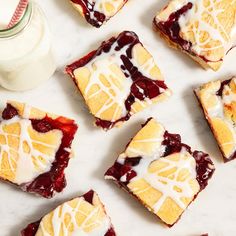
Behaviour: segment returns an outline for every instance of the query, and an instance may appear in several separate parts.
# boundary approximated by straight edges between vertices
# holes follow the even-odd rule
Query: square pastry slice
[[[91,190],[80,197],[75,198],[60,205],[49,213],[36,222],[29,224],[25,229],[21,231],[21,236],[64,236],[71,235],[80,236],[115,236],[116,234],[109,218],[106,213],[104,206],[100,200],[97,194],[92,190]]]
[[[203,110],[206,118],[218,143],[219,147],[221,151],[225,162],[232,160],[236,158],[236,77],[231,78],[231,79],[223,81],[217,80],[203,85],[199,88],[195,90],[195,94],[196,94]]]
[[[107,41],[103,42],[97,50],[93,51],[81,59],[66,67],[66,71],[73,79],[76,85],[79,89],[90,111],[95,117],[96,121],[96,125],[105,129],[109,129],[126,121],[135,113],[139,112],[149,105],[165,98],[171,95],[171,93],[164,81],[160,71],[153,58],[140,42],[138,37],[134,32],[124,31],[117,36],[119,37],[113,37]]]
[[[0,118],[0,179],[10,182],[18,186],[25,191],[35,193],[47,198],[53,197],[54,192],[61,192],[66,185],[64,171],[68,164],[71,144],[78,127],[73,120],[60,116],[53,115],[34,108],[22,103],[14,102],[8,102],[6,107],[2,113],[2,118]]]
[[[227,53],[236,43],[236,29],[235,31],[236,23],[235,17],[236,11],[236,2],[233,0],[173,0],[158,13],[154,19],[154,26],[168,43],[172,46],[181,50],[186,53],[205,68],[210,68],[216,71],[220,68],[224,57]]]
[[[72,4],[80,13],[86,20],[89,23],[97,28],[101,26],[118,12],[125,4],[128,0],[70,0]]]
[[[109,168],[105,175],[105,178],[114,180],[117,184],[139,200],[147,209],[153,213],[169,226],[174,225],[191,202],[195,199],[199,192],[205,188],[214,171],[214,166],[208,155],[199,151],[192,151],[189,146],[181,142],[181,137],[177,134],[169,134],[162,125],[151,117],[142,128],[128,144],[124,152],[120,155],[111,168]]]

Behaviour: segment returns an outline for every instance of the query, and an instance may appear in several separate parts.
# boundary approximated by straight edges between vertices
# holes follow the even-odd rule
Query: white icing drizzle
[[[186,205],[181,199],[186,197],[189,198],[193,197],[195,194],[189,183],[189,181],[196,178],[196,163],[193,157],[188,154],[184,149],[180,154],[180,158],[177,162],[170,160],[167,158],[162,158],[161,161],[167,164],[167,166],[154,173],[147,172],[149,165],[151,164],[150,159],[145,158],[141,159],[140,163],[139,163],[138,167],[132,167],[137,174],[137,176],[130,181],[131,183],[141,178],[145,180],[150,186],[156,189],[162,193],[161,198],[152,206],[155,212],[158,212],[167,198],[170,198],[176,202],[180,208],[185,209]],[[174,174],[174,178],[172,179],[165,177],[159,175],[159,173],[172,169],[173,168],[178,168]],[[190,173],[189,177],[182,181],[177,181],[177,176],[178,178],[179,172],[184,169],[187,169]],[[131,189],[135,194],[139,194],[144,190],[136,189]],[[181,189],[181,192],[177,192],[174,187]],[[186,159],[186,155],[189,157]]]
[[[152,207],[156,213],[158,212],[166,199],[169,197],[176,202],[180,208],[185,209],[186,206],[182,199],[185,198],[190,198],[195,195],[194,191],[191,187],[189,181],[196,178],[196,162],[194,158],[189,154],[185,148],[182,148],[181,152],[179,153],[180,157],[178,161],[173,161],[165,157],[161,158],[161,161],[167,164],[165,167],[154,173],[149,173],[148,170],[149,167],[152,162],[160,159],[165,150],[166,146],[160,144],[164,139],[163,135],[161,138],[155,139],[149,139],[137,140],[137,142],[145,143],[152,142],[156,142],[156,148],[151,155],[152,156],[147,156],[147,154],[133,148],[128,147],[127,150],[137,154],[137,156],[143,156],[138,165],[131,167],[136,173],[136,177],[130,180],[130,183],[137,181],[135,180],[144,179],[152,188],[156,189],[162,193],[161,197]],[[172,179],[165,177],[160,176],[159,173],[169,170],[173,168],[177,168],[176,172],[174,174],[174,178]],[[189,177],[182,181],[176,181],[179,174],[183,169],[187,169],[190,173]],[[125,153],[122,153],[117,160],[120,164],[124,164],[125,158]],[[136,194],[140,194],[148,189],[131,189]],[[120,178],[120,182],[127,182],[127,176],[125,175]],[[174,187],[181,189],[181,192],[177,192]]]
[[[181,30],[184,34],[189,32],[189,24],[194,24],[194,22],[198,22],[198,27],[194,27],[192,28],[195,40],[194,44],[192,45],[192,49],[195,53],[199,55],[203,52],[218,49],[223,47],[226,53],[232,46],[236,38],[236,23],[233,27],[229,34],[226,31],[222,25],[219,19],[219,14],[223,12],[223,9],[216,9],[216,5],[220,1],[210,0],[209,1],[210,4],[206,7],[203,0],[189,0],[194,6],[185,13],[187,14],[182,15],[179,20],[179,23]],[[210,24],[203,20],[203,14],[210,15],[214,23],[214,26],[210,25]],[[202,32],[207,32],[209,35],[208,39],[203,42],[201,42],[200,36]],[[219,41],[220,45],[209,47],[209,41],[212,40]],[[230,6],[235,9],[236,13],[236,9],[235,0],[228,3],[232,5]]]
[[[153,207],[156,213],[157,212],[158,212],[164,202],[168,197],[175,201],[182,209],[185,209],[186,207],[185,203],[181,199],[185,197],[189,198],[193,197],[195,194],[189,183],[189,181],[196,178],[196,165],[195,161],[193,157],[189,155],[189,156],[188,160],[184,159],[186,154],[189,154],[186,152],[181,152],[180,155],[180,159],[178,162],[172,161],[166,158],[163,158],[162,161],[166,163],[167,165],[168,166],[158,171],[161,172],[168,170],[172,168],[177,168],[177,170],[174,174],[174,179],[159,176],[157,172],[153,174],[148,173],[144,177],[144,178],[152,187],[161,191],[162,195],[160,199],[158,201]],[[178,178],[179,172],[184,169],[187,169],[191,173],[188,178],[185,179],[185,181],[177,181],[177,176]],[[180,192],[174,191],[174,187],[178,187],[182,191]]]
[[[27,105],[29,104],[24,104],[24,109],[22,117],[26,119],[29,119],[30,117],[31,110],[31,106]]]
[[[32,130],[31,120],[20,118],[19,116],[15,116],[15,117],[9,120],[5,120],[1,121],[0,126],[0,135],[6,140],[6,144],[0,144],[0,172],[9,171],[2,167],[2,162],[3,154],[7,153],[8,162],[10,166],[10,170],[15,174],[15,180],[11,181],[19,185],[25,183],[32,181],[35,178],[42,173],[49,171],[51,167],[51,165],[55,158],[55,155],[60,145],[62,136],[62,132],[59,130],[54,130],[49,132],[56,132],[57,138],[58,139],[56,144],[52,145],[35,140],[32,140],[28,131],[31,127]],[[4,126],[13,124],[18,123],[20,127],[20,135],[5,133],[3,129]],[[39,151],[33,147],[33,144],[37,144],[48,148],[52,151],[52,155],[48,155]],[[19,140],[19,145],[18,149],[10,147],[8,142],[8,138],[15,138]],[[26,106],[23,115],[25,117],[29,117],[30,113],[30,107]],[[28,145],[29,153],[25,152],[23,148],[24,143]],[[17,159],[13,158],[12,153],[16,153]],[[38,167],[37,169],[33,162],[33,157],[35,162]],[[16,169],[13,165],[13,162],[16,166]]]
[[[94,207],[94,208],[89,214],[85,212],[80,208],[82,203],[84,202],[83,198],[78,198],[78,202],[76,206],[77,207],[71,207],[67,202],[56,208],[53,212],[52,223],[53,231],[53,235],[49,234],[45,228],[43,220],[44,220],[44,218],[41,220],[39,228],[36,234],[36,236],[37,236],[39,231],[41,230],[43,234],[41,235],[44,236],[61,236],[60,231],[62,230],[64,236],[79,236],[77,235],[86,236],[104,236],[107,232],[111,226],[109,217],[105,215],[102,219],[102,220],[97,219],[90,224],[88,224],[89,220],[95,215],[99,215],[102,210],[101,206]],[[85,219],[81,225],[79,227],[76,221],[76,214],[80,214],[85,217]],[[92,227],[95,226],[96,228],[89,232],[84,231],[84,227]],[[70,218],[70,222],[66,225],[65,219],[66,215],[71,217]],[[73,223],[73,232],[69,231],[68,226]]]
[[[132,64],[136,67],[138,68],[138,69],[142,74],[143,75],[149,78],[150,76],[150,72],[155,65],[155,62],[153,58],[154,57],[150,57],[143,65],[139,65],[133,57],[131,60]],[[142,90],[144,89],[140,88],[138,88]]]
[[[91,75],[88,83],[84,92],[85,99],[87,100],[92,98],[103,91],[109,98],[98,110],[94,115],[98,118],[101,118],[102,114],[116,104],[116,109],[114,109],[113,114],[111,121],[113,122],[117,120],[117,113],[121,111],[120,117],[118,119],[125,116],[127,112],[125,105],[125,102],[130,93],[130,89],[133,82],[131,77],[125,77],[122,71],[118,74],[111,70],[110,66],[115,65],[119,67],[124,64],[121,59],[121,55],[126,55],[126,51],[131,46],[128,44],[123,47],[118,51],[114,48],[119,47],[116,41],[111,47],[109,53],[102,52],[99,56],[90,61],[85,67],[89,70]],[[154,78],[151,78],[150,73],[151,70],[155,65],[154,59],[151,56],[142,66],[138,65],[138,64],[134,58],[129,59],[136,68],[145,76],[149,78],[154,80]],[[108,87],[103,84],[99,77],[100,75],[104,75],[111,86]],[[101,89],[92,94],[89,94],[93,86],[97,86]],[[136,98],[135,102],[139,102],[142,107],[146,107],[143,103]],[[152,103],[151,99],[145,98],[145,100],[148,104]],[[144,90],[141,88],[138,89],[142,92]],[[132,108],[133,114],[136,110]],[[161,90],[162,93],[167,90]],[[168,96],[170,92],[166,92]],[[122,74],[123,78],[120,78]],[[113,83],[115,79],[116,83]]]
[[[126,114],[125,101],[130,93],[130,88],[132,84],[132,80],[124,76],[123,81],[123,85],[118,82],[121,81],[120,75],[118,75],[111,70],[110,67],[112,65],[121,65],[122,62],[120,58],[121,55],[126,55],[126,51],[130,45],[127,45],[119,51],[115,51],[115,47],[119,46],[115,42],[110,50],[108,57],[106,53],[103,53],[97,58],[88,63],[86,66],[91,72],[91,76],[88,84],[85,90],[85,98],[90,99],[98,93],[102,91],[106,93],[109,98],[94,115],[100,119],[102,113],[112,107],[113,105],[118,104],[113,114],[113,117],[111,121],[115,121],[115,118],[119,108],[122,108],[122,115],[125,116]],[[89,96],[87,95],[93,85],[98,85],[100,89],[95,93]],[[99,77],[101,75],[105,75],[107,80],[109,81],[110,87],[105,86],[102,82]],[[119,83],[119,86],[122,86],[122,90],[113,82],[111,78],[113,78]]]
[[[224,114],[223,105],[224,105],[222,100],[220,96],[216,96],[216,105],[212,107],[208,108],[207,107],[207,111],[210,117],[217,117],[224,118]],[[209,94],[206,97],[206,99],[214,94],[211,94],[213,93]]]

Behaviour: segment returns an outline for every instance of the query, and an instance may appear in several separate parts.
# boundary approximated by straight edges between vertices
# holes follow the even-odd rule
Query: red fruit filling
[[[24,236],[32,236],[36,235],[36,233],[39,227],[40,221],[37,221],[37,222],[29,224],[26,228],[21,231],[21,235]]]

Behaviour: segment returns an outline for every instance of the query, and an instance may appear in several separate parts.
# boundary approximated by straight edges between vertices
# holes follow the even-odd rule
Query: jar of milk
[[[37,86],[51,77],[55,70],[56,66],[51,47],[51,41],[49,29],[44,15],[39,6],[34,2],[29,1],[25,11],[19,22],[15,24],[12,28],[0,30],[0,86],[10,90],[21,91],[31,89]]]

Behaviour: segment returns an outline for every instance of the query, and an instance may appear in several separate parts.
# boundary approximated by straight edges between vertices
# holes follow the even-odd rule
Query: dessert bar
[[[236,77],[227,80],[221,81],[219,80],[210,82],[203,85],[199,88],[194,91],[197,96],[207,120],[217,141],[225,162],[232,160],[236,158]]]
[[[236,30],[235,32],[236,24],[235,18],[236,10],[236,2],[233,0],[221,0],[217,1],[211,0],[173,0],[159,12],[157,14],[154,19],[154,27],[168,43],[172,47],[179,49],[187,54],[205,68],[210,68],[216,71],[220,68],[224,57],[228,52],[236,44]]]
[[[102,43],[100,47],[77,61],[66,67],[66,71],[72,78],[82,95],[90,111],[96,119],[96,125],[101,127],[106,130],[119,125],[130,118],[134,114],[142,110],[151,104],[170,96],[171,92],[166,85],[159,69],[150,53],[146,50],[135,33],[129,31],[125,31],[116,36]]]
[[[73,120],[60,116],[50,114],[22,103],[14,102],[8,102],[2,113],[2,118],[0,118],[0,179],[10,182],[18,186],[23,190],[27,192],[32,192],[47,198],[52,197],[55,192],[61,192],[66,185],[64,171],[68,164],[70,157],[70,148],[75,134],[77,130],[77,126]]]
[[[21,231],[21,236],[55,236],[78,235],[84,236],[88,235],[101,236],[116,236],[116,234],[109,218],[106,213],[104,206],[100,200],[97,194],[92,190],[91,190],[80,197],[75,198],[60,205],[49,213],[36,222],[29,224],[25,229]]]
[[[119,155],[113,166],[106,171],[105,178],[113,180],[122,188],[139,200],[147,209],[153,213],[169,226],[174,225],[188,206],[207,185],[214,171],[214,166],[207,153],[199,151],[192,151],[189,146],[181,142],[181,137],[177,134],[171,134],[159,123],[155,119],[150,118],[130,142],[123,153]]]

